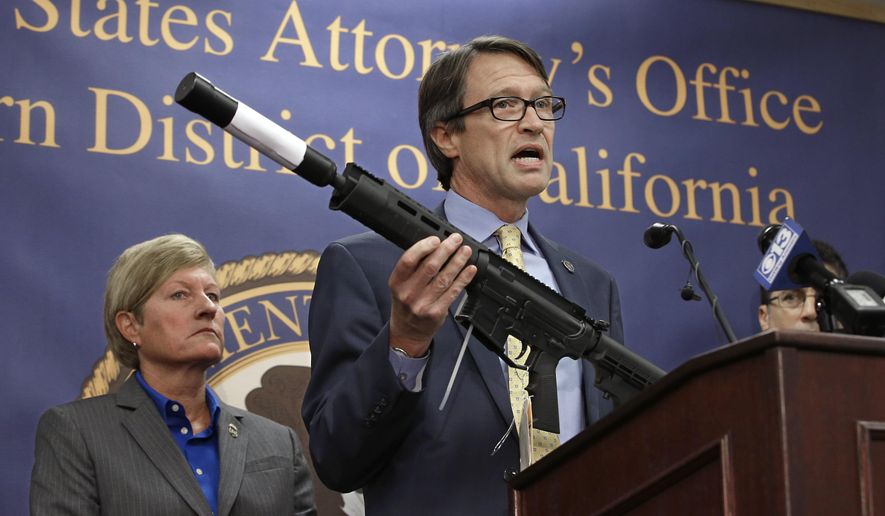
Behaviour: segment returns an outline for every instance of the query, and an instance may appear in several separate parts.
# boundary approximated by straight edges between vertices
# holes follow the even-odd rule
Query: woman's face
[[[158,287],[144,305],[141,323],[134,322],[141,367],[156,365],[167,367],[181,365],[203,365],[207,367],[219,361],[222,356],[224,336],[224,313],[220,303],[220,289],[210,272],[200,267],[192,267],[177,271]]]

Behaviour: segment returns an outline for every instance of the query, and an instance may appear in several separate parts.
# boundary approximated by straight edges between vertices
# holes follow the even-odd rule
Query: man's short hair
[[[426,151],[431,163],[437,171],[439,181],[445,190],[450,189],[452,170],[452,160],[440,151],[432,140],[431,133],[436,124],[458,113],[461,109],[466,86],[466,78],[469,67],[474,57],[480,53],[510,53],[522,59],[534,68],[540,77],[549,85],[549,79],[541,59],[536,52],[522,42],[502,36],[480,36],[457,48],[443,53],[429,68],[422,79],[419,89],[418,107],[419,123]],[[456,133],[464,130],[464,122],[460,117],[448,122],[449,130]]]

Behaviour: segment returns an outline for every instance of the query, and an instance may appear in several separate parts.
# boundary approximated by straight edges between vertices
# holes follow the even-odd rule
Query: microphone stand
[[[729,343],[734,343],[737,339],[718,302],[718,298],[713,294],[693,253],[693,249],[691,244],[683,235],[680,229],[676,226],[672,226],[674,232],[681,245],[684,256],[689,262],[693,272],[713,311],[716,319],[724,332]]]

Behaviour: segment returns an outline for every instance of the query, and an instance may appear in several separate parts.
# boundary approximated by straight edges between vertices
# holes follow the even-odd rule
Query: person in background
[[[760,288],[760,303],[757,314],[760,327],[762,331],[771,330],[789,330],[820,331],[818,294],[811,286],[800,289],[770,291]],[[812,240],[822,264],[839,279],[845,280],[849,274],[846,265],[837,251],[829,244],[820,240]]]
[[[116,393],[76,401],[49,409],[39,420],[30,490],[31,515],[243,515],[315,515],[312,481],[299,441],[292,429],[223,403],[206,383],[205,370],[222,358],[225,320],[213,263],[201,244],[181,234],[171,234],[137,244],[123,252],[109,272],[104,303],[104,328],[110,347],[119,362],[136,370]]]

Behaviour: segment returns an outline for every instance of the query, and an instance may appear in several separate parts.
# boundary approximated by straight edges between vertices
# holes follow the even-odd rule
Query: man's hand
[[[477,270],[474,265],[464,267],[471,255],[470,247],[461,245],[463,238],[458,234],[453,234],[441,243],[438,237],[432,236],[419,241],[405,251],[393,269],[388,282],[392,297],[392,307],[389,332],[390,346],[401,348],[413,357],[425,356],[433,337],[444,321],[450,306],[474,277]]]

